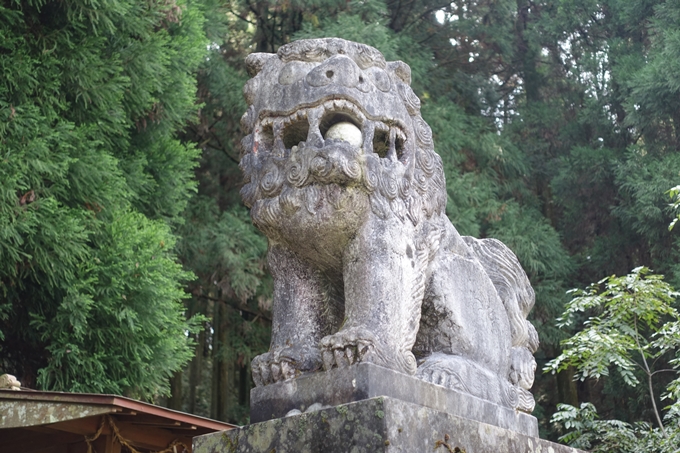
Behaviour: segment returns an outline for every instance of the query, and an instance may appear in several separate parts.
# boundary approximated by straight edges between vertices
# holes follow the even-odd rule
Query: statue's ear
[[[405,63],[401,61],[394,61],[387,63],[387,69],[395,73],[397,77],[405,83],[409,85],[411,84],[411,70],[409,66]]]
[[[271,59],[277,57],[277,55],[272,53],[251,53],[246,57],[245,61],[248,74],[252,77],[256,76],[262,69],[267,62]]]

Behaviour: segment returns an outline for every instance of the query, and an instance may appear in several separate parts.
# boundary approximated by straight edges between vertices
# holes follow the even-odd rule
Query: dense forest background
[[[0,4],[0,362],[0,371],[14,374],[32,388],[121,393],[157,401],[177,409],[238,423],[247,423],[251,359],[268,348],[272,286],[265,267],[266,240],[253,228],[239,196],[239,120],[246,107],[240,90],[247,79],[243,60],[250,52],[275,52],[280,46],[297,38],[335,36],[366,43],[411,66],[414,88],[445,165],[448,196],[447,215],[462,234],[501,239],[516,253],[536,289],[536,306],[530,316],[541,337],[535,393],[542,435],[556,440],[562,427],[549,422],[557,403],[593,402],[602,418],[656,423],[645,386],[629,386],[619,374],[575,381],[573,366],[555,375],[539,371],[562,352],[560,342],[576,332],[555,324],[571,297],[565,292],[644,265],[680,288],[679,231],[667,229],[674,215],[668,192],[680,179],[680,3],[670,0],[277,0],[205,0],[91,1],[3,0]],[[654,380],[657,398],[675,375],[671,373]]]

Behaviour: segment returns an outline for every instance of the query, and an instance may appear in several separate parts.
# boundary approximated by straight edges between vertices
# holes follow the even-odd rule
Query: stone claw
[[[355,355],[354,352],[354,348],[348,348],[345,350],[345,354],[347,359],[349,363],[349,365],[352,365],[354,363],[354,359]]]
[[[263,361],[258,364],[260,370],[260,374],[263,385],[266,385],[271,383],[271,372],[269,367],[268,364]]]
[[[337,364],[338,368],[345,368],[350,365],[350,364],[347,358],[343,349],[336,349],[332,352],[334,352],[335,363]]]
[[[333,352],[326,350],[325,349],[322,353],[322,357],[324,370],[330,370],[333,366],[335,362],[335,358]]]
[[[281,373],[283,377],[284,380],[293,379],[296,375],[296,371],[295,369],[290,362],[286,361],[282,361],[281,364]]]
[[[261,386],[287,380],[294,378],[303,372],[316,370],[320,368],[321,362],[320,351],[313,348],[303,348],[291,346],[284,346],[286,347],[275,348],[268,352],[254,358],[251,365],[253,380],[256,386]]]
[[[371,332],[364,329],[348,329],[326,337],[321,340],[320,346],[325,370],[329,370],[335,367],[344,368],[359,362],[368,361],[373,361],[369,351],[375,351],[375,341]]]
[[[256,357],[252,362],[251,366],[252,370],[253,380],[257,386],[265,385],[269,383],[270,375],[266,365],[266,359],[265,355],[261,355]]]
[[[275,363],[271,364],[271,375],[273,382],[277,382],[281,380],[282,380],[281,367],[281,366]]]
[[[261,375],[259,364],[254,363],[257,358],[252,361],[253,362],[251,366],[252,376],[254,382],[256,386],[261,386],[265,385]]]
[[[431,382],[435,384],[445,386],[446,384],[446,375],[442,372],[434,372],[433,374],[432,372]]]

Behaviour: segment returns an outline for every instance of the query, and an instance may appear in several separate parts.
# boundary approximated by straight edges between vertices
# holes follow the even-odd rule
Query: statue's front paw
[[[321,360],[319,351],[313,348],[282,347],[284,348],[276,348],[271,351],[255,357],[251,364],[253,380],[256,386],[261,386],[291,379],[296,377],[305,372],[315,371],[321,368]]]
[[[375,362],[376,348],[376,340],[374,335],[368,330],[364,328],[349,328],[332,335],[323,338],[320,343],[320,348],[322,352],[323,365],[325,370],[329,370],[335,367],[342,368],[346,367],[355,363],[364,362]]]

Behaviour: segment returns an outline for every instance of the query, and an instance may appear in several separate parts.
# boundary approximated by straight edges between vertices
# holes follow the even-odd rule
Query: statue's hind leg
[[[482,262],[476,248],[477,243],[470,244],[458,235],[453,227],[448,226],[447,237],[431,266],[432,271],[425,294],[422,309],[421,325],[414,351],[419,359],[419,366],[416,376],[426,381],[464,392],[506,407],[515,408],[528,406],[519,402],[521,392],[519,382],[526,387],[529,373],[533,373],[533,369],[526,371],[523,365],[533,359],[529,350],[526,355],[514,353],[511,318],[507,307],[519,309],[516,301],[509,296],[518,294],[504,275],[510,275],[500,258],[496,256],[499,252],[494,248],[491,254]],[[523,331],[516,327],[518,334],[526,331],[526,321],[521,318]],[[510,380],[511,371],[516,368],[514,382]],[[490,243],[496,247],[498,240]],[[515,272],[523,272],[520,267]]]
[[[477,261],[457,255],[446,254],[440,256],[428,285],[424,299],[421,326],[414,349],[419,359],[419,365],[416,376],[422,380],[463,392],[503,406],[515,408],[517,396],[507,377],[509,370],[510,338],[509,325],[500,300],[493,285]]]

